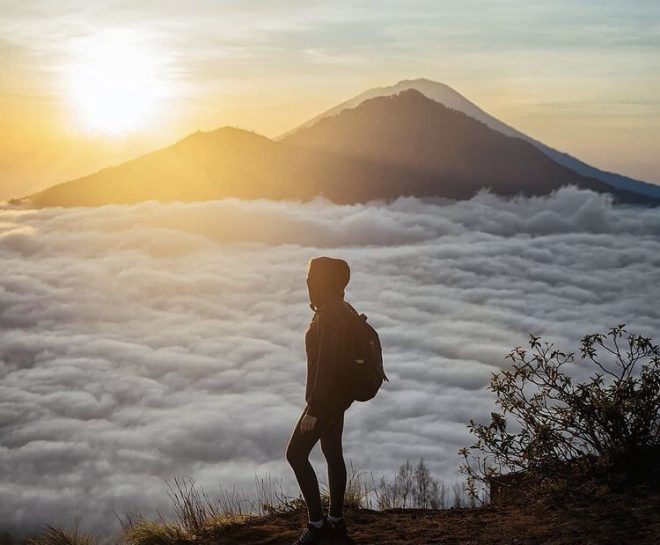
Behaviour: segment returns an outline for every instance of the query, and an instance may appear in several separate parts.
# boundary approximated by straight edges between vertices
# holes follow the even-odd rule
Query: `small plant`
[[[366,474],[357,470],[351,461],[348,476],[344,503],[347,508],[355,509],[370,508],[370,497],[373,491],[373,486],[370,485]]]
[[[301,494],[295,497],[291,497],[286,494],[281,479],[274,479],[270,474],[265,478],[261,478],[255,477],[256,512],[259,514],[281,514],[301,510],[305,508],[305,504]]]
[[[452,488],[447,487],[444,482],[437,481],[431,474],[424,460],[420,459],[414,467],[409,460],[400,466],[393,479],[389,481],[382,477],[378,485],[374,490],[377,508],[382,510],[389,509],[443,509],[451,507],[463,507],[469,504],[469,500],[465,497],[464,488],[460,483],[455,483]],[[450,493],[454,493],[451,500]]]
[[[220,528],[246,520],[253,505],[246,506],[243,493],[235,488],[228,490],[222,489],[218,498],[212,499],[198,487],[193,479],[174,477],[172,483],[168,483],[168,492],[175,518],[171,522],[163,519],[156,521],[150,520],[140,515],[129,517],[124,526],[124,541],[130,545],[165,545],[191,543],[200,537],[207,536],[215,532]]]
[[[43,532],[38,536],[27,541],[27,545],[96,545],[96,539],[90,535],[79,533],[78,524],[76,523],[73,530],[67,530],[46,524]]]
[[[187,538],[186,534],[182,528],[173,523],[162,521],[157,522],[149,520],[139,516],[137,518],[130,520],[129,524],[124,527],[124,540],[127,544],[134,545],[164,545],[181,544],[190,542]]]
[[[350,461],[350,467],[347,472],[347,480],[344,498],[344,507],[351,509],[368,509],[372,508],[372,501],[375,490],[373,476],[357,470]],[[324,509],[328,509],[330,505],[330,500],[329,487],[327,481],[320,481],[321,502]],[[292,500],[288,500],[287,504],[292,501],[302,510],[306,509],[303,497],[299,496]]]
[[[471,420],[468,429],[478,439],[472,446],[459,450],[463,460],[460,470],[467,475],[467,489],[471,497],[477,497],[479,484],[486,485],[495,477],[506,473],[522,471],[532,479],[540,482],[560,477],[569,466],[587,468],[602,467],[639,447],[660,443],[660,349],[649,338],[628,333],[623,323],[604,334],[597,333],[584,336],[580,342],[581,359],[576,362],[574,353],[567,353],[557,349],[551,344],[541,342],[539,337],[530,334],[529,350],[518,346],[506,356],[513,361],[512,369],[493,373],[489,389],[496,394],[500,412],[491,412],[491,421],[488,425],[478,424]],[[592,367],[596,370],[586,382],[577,382],[565,371],[569,366]]]

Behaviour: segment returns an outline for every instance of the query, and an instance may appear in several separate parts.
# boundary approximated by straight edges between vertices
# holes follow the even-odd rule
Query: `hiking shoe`
[[[332,523],[329,519],[325,518],[325,525],[328,529],[327,534],[331,543],[335,544],[350,545],[354,545],[355,543],[353,539],[348,535],[344,518],[342,518],[338,523]]]
[[[308,523],[306,528],[299,538],[292,545],[318,545],[327,542],[328,530],[328,521],[324,519],[322,526],[319,529],[310,523]]]

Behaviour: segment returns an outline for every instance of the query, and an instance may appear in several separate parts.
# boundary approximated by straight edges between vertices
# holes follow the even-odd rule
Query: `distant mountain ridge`
[[[168,147],[94,174],[59,184],[11,202],[31,206],[93,206],[112,203],[131,203],[152,199],[164,201],[217,199],[227,197],[307,200],[320,195],[339,203],[363,202],[402,196],[468,198],[486,186],[500,195],[543,195],[569,184],[611,194],[620,202],[658,204],[660,200],[582,174],[556,160],[518,132],[491,117],[447,86],[420,79],[416,84],[428,93],[435,92],[447,105],[416,89],[409,88],[390,93],[393,88],[374,89],[318,117],[277,140],[239,129],[227,127],[210,132],[195,133]]]
[[[448,107],[462,112],[471,117],[484,123],[491,128],[508,136],[520,138],[532,143],[545,154],[557,162],[585,176],[598,179],[616,188],[635,192],[649,197],[660,198],[660,185],[653,184],[618,174],[601,170],[585,163],[567,153],[555,149],[502,122],[483,110],[446,84],[421,78],[413,80],[403,80],[392,86],[373,88],[362,93],[317,116],[279,137],[283,139],[302,129],[307,128],[324,118],[333,116],[345,109],[354,108],[366,100],[382,96],[390,96],[407,90],[414,89],[431,99]]]
[[[473,194],[483,187],[490,187],[500,194],[511,195],[519,193],[546,194],[568,183],[597,191],[604,191],[602,183],[590,178],[586,178],[557,163],[522,139],[505,136],[470,116],[432,100],[416,90],[408,89],[393,95],[367,99],[355,108],[344,109],[333,116],[324,118],[281,139],[280,142],[339,156],[348,157],[404,168],[410,173],[429,173],[439,180],[443,180],[443,197],[460,198]]]

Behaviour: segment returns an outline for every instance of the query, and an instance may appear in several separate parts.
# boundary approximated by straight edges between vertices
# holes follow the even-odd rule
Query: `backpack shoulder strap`
[[[346,308],[350,310],[350,312],[356,316],[358,316],[360,315],[357,311],[349,302],[345,301],[344,302]]]

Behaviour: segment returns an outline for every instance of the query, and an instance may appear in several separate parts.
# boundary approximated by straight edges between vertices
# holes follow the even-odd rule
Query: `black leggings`
[[[286,457],[294,471],[308,510],[309,519],[314,521],[323,519],[323,514],[317,477],[309,461],[309,454],[320,438],[322,452],[327,462],[330,499],[330,516],[342,517],[347,476],[342,447],[342,436],[344,421],[344,411],[325,418],[319,417],[313,429],[302,434],[300,430],[300,424],[305,412],[303,411],[292,433],[286,452]]]

